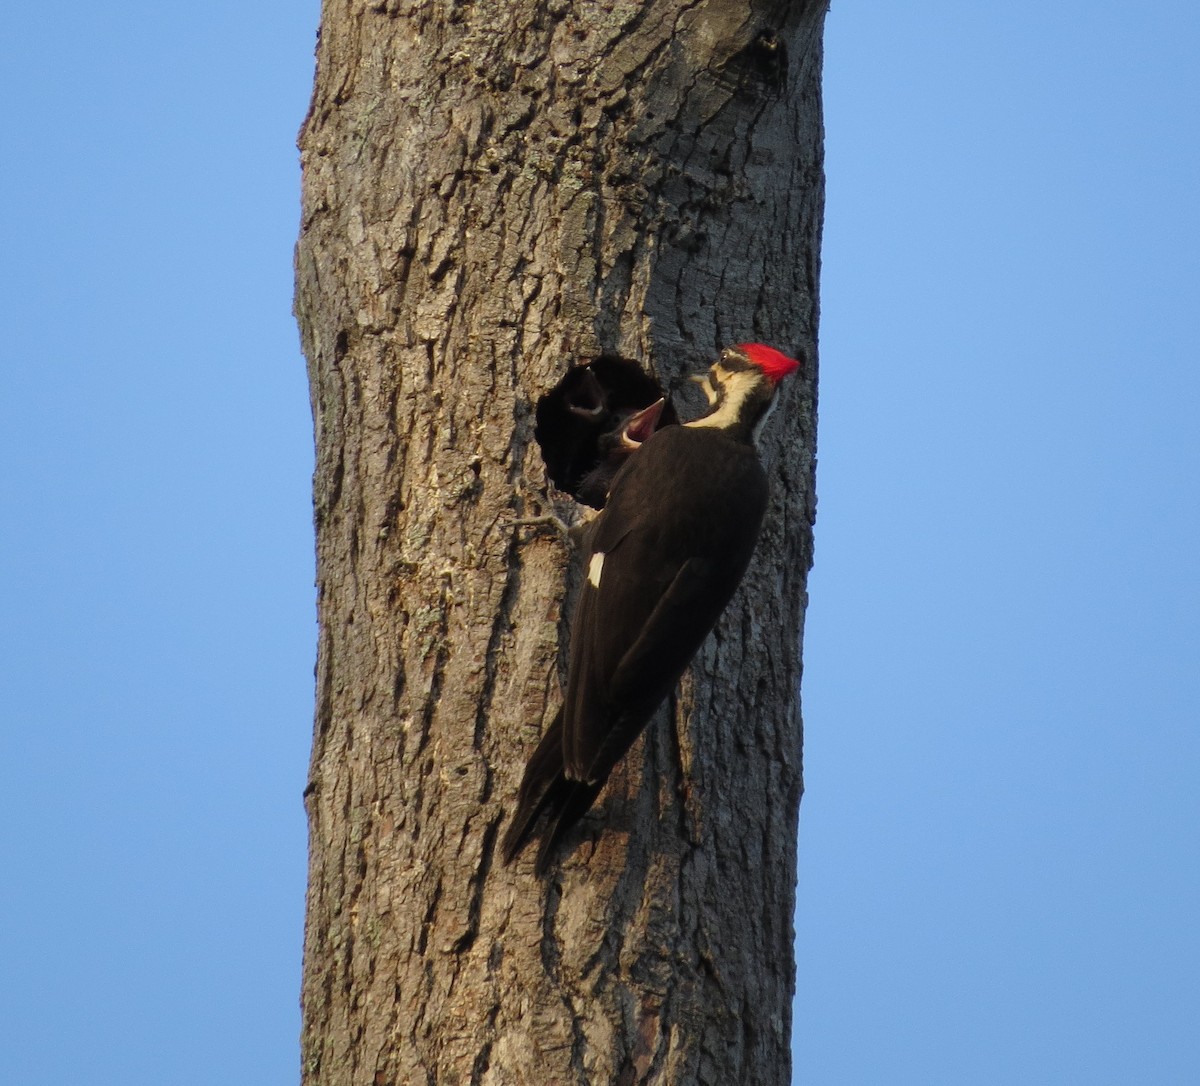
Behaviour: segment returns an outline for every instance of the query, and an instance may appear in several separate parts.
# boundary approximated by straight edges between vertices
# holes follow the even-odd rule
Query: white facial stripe
[[[749,371],[736,371],[723,376],[724,396],[717,410],[704,417],[685,424],[694,427],[706,427],[727,428],[736,422],[743,402],[757,384],[759,379],[755,374]]]
[[[600,588],[603,566],[605,557],[604,553],[597,552],[592,555],[589,563],[587,575],[587,581],[594,588]]]

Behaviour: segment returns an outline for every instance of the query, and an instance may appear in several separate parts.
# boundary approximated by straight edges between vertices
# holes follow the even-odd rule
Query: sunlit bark
[[[304,973],[304,1083],[359,1084],[788,1083],[796,822],[801,788],[800,641],[812,542],[818,256],[823,194],[819,84],[823,3],[378,0],[325,0],[313,103],[301,135],[304,187],[296,304],[310,370],[317,453],[314,485],[320,622],[316,719],[308,804],[311,849]],[[532,852],[504,868],[495,849],[527,756],[558,703],[571,574],[568,549],[556,536],[513,532],[511,519],[552,509],[532,429],[532,406],[574,360],[609,351],[643,359],[669,387],[710,362],[720,344],[763,340],[806,360],[806,376],[787,385],[764,440],[773,501],[750,574],[680,690],[614,776],[575,844],[546,883],[532,877]]]

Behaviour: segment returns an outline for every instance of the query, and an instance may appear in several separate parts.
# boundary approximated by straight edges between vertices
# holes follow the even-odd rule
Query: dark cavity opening
[[[613,478],[628,457],[658,429],[678,422],[676,411],[658,381],[635,361],[611,354],[606,354],[573,367],[551,390],[539,398],[535,411],[535,435],[553,485],[592,508],[603,508]]]

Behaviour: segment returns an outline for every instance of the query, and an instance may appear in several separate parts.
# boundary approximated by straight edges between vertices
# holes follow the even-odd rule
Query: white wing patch
[[[587,581],[594,589],[600,586],[605,554],[600,552],[595,552],[592,556],[589,563],[587,575]]]

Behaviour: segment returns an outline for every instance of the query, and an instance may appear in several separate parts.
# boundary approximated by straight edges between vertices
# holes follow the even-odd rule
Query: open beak
[[[583,381],[572,394],[572,398],[566,403],[568,411],[583,418],[598,419],[605,411],[605,394],[602,386],[592,371],[588,369],[584,373]]]
[[[622,429],[621,438],[622,446],[631,450],[637,448],[655,432],[665,405],[665,398],[661,398],[628,418]]]

